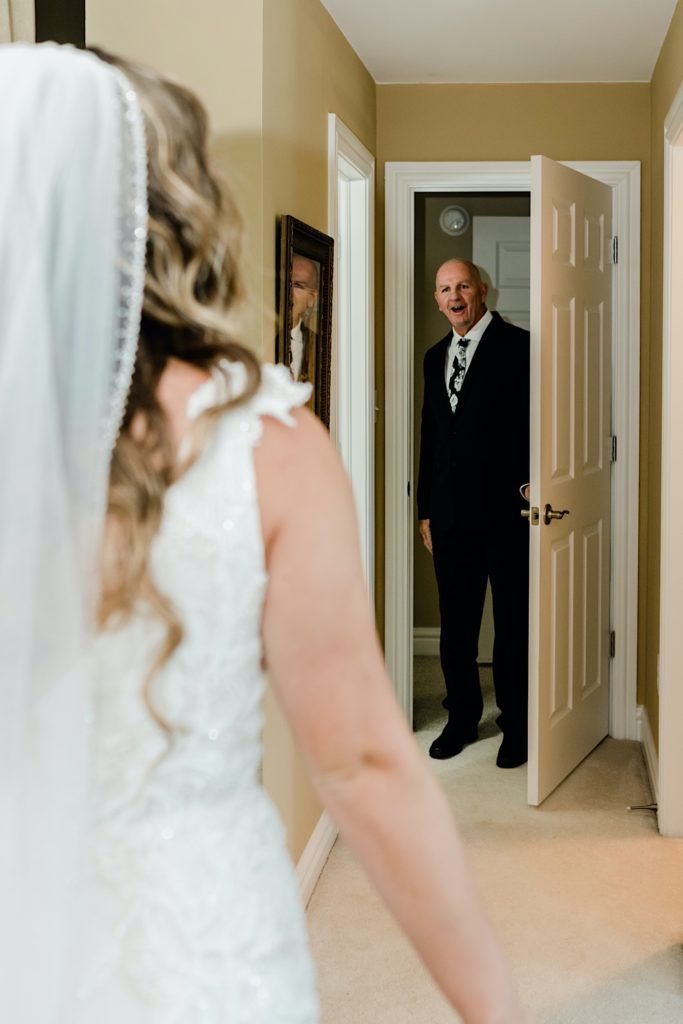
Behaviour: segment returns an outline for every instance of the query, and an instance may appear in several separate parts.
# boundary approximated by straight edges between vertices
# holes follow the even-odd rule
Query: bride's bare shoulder
[[[266,543],[289,517],[316,517],[325,515],[325,510],[337,503],[345,504],[350,494],[350,488],[340,460],[327,432],[319,420],[306,407],[292,410],[293,426],[289,426],[271,417],[264,417],[262,440],[255,450],[255,466],[263,532]]]

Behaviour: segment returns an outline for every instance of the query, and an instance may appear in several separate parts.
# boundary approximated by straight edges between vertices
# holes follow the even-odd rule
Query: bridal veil
[[[27,46],[16,44],[0,48],[0,373],[0,1017],[15,1024],[64,1024],[63,1008],[77,971],[78,897],[87,837],[91,681],[88,660],[97,600],[99,556],[111,452],[120,423],[134,361],[143,289],[146,234],[146,158],[142,120],[134,91],[122,74],[92,55],[56,45]]]

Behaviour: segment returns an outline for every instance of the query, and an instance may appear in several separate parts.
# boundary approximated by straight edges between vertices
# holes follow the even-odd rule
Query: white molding
[[[296,866],[296,874],[300,893],[304,906],[308,904],[337,837],[338,831],[327,811],[323,811]]]
[[[660,640],[658,664],[659,713],[659,803],[658,822],[663,835],[683,837],[683,686],[683,649],[678,611],[683,587],[682,552],[680,540],[681,491],[683,479],[679,466],[683,430],[680,413],[680,388],[683,381],[683,367],[680,356],[680,335],[683,322],[683,304],[680,297],[680,276],[683,263],[683,232],[680,227],[683,208],[683,86],[681,84],[664,123],[663,320],[662,353],[662,406]]]
[[[407,492],[413,465],[413,371],[414,203],[416,192],[452,192],[531,191],[531,162],[462,163],[388,162],[386,168],[386,335],[390,342],[386,347],[386,588],[385,623],[387,664],[406,717],[412,717],[413,507]],[[611,664],[610,734],[618,738],[636,738],[638,521],[639,381],[640,366],[639,305],[640,281],[640,164],[636,161],[568,162],[568,165],[611,185],[614,190],[614,229],[620,238],[620,260],[614,272],[614,334],[621,342],[613,346],[613,424],[619,439],[619,451],[614,473],[612,535],[613,565],[612,590],[612,621],[617,637],[617,656]]]
[[[439,656],[440,631],[440,627],[415,627],[413,631],[413,652],[415,656]]]
[[[361,552],[369,593],[374,594],[375,477],[374,262],[374,205],[375,163],[373,156],[337,115],[328,114],[328,230],[336,242],[334,269],[333,335],[331,432],[351,478],[359,516]],[[340,306],[343,297],[345,301],[343,314],[351,341],[341,352],[339,341]],[[340,243],[344,240],[353,247],[353,254],[342,254]],[[344,273],[344,288],[339,279]]]
[[[614,269],[613,322],[613,337],[619,344],[613,343],[612,431],[618,438],[618,455],[613,474],[611,539],[612,555],[610,607],[612,628],[616,636],[616,652],[611,662],[610,735],[618,739],[634,739],[637,733],[636,715],[637,701],[638,575],[638,554],[640,407],[640,228],[641,174],[638,160],[618,163],[568,162],[568,166],[610,185],[614,191],[614,233],[619,235],[619,262]]]
[[[375,159],[372,154],[342,120],[331,112],[328,116],[328,127],[330,148],[342,155],[347,162],[351,164],[357,173],[358,178],[369,179],[374,176]],[[330,162],[328,183],[333,186],[334,162]],[[330,192],[335,191],[332,186]]]
[[[670,108],[664,123],[664,131],[666,140],[672,145],[675,145],[683,129],[683,82],[679,88]]]
[[[641,742],[654,803],[658,803],[659,798],[658,755],[648,716],[647,709],[640,704],[637,709],[637,720],[638,740]]]

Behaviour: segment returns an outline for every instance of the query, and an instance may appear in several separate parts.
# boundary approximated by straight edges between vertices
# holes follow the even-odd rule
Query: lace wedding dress
[[[151,552],[152,573],[162,592],[171,598],[185,629],[182,643],[152,682],[150,703],[174,728],[170,739],[154,720],[143,694],[146,671],[164,633],[155,615],[141,608],[134,620],[99,637],[95,771],[97,821],[93,831],[92,873],[85,906],[82,980],[68,1024],[313,1024],[319,1017],[303,913],[281,823],[259,781],[262,678],[260,625],[266,578],[253,460],[265,414],[291,424],[290,408],[306,403],[309,387],[293,383],[284,367],[264,366],[262,384],[250,403],[224,414],[195,465],[167,492],[162,523]],[[226,377],[216,373],[189,398],[190,419],[223,398]],[[222,370],[238,389],[244,368],[226,362]]]

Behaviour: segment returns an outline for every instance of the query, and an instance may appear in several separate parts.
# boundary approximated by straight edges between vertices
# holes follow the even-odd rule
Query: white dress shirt
[[[466,374],[478,345],[483,334],[493,319],[491,312],[487,310],[479,321],[462,336],[469,339],[469,343],[465,350],[465,374]],[[453,336],[447,352],[445,367],[445,379],[447,391],[456,355],[456,347],[461,338],[453,329]]]
[[[301,373],[303,357],[304,340],[303,342],[301,320],[292,328],[290,339],[291,361],[290,366],[293,379],[298,380]]]

